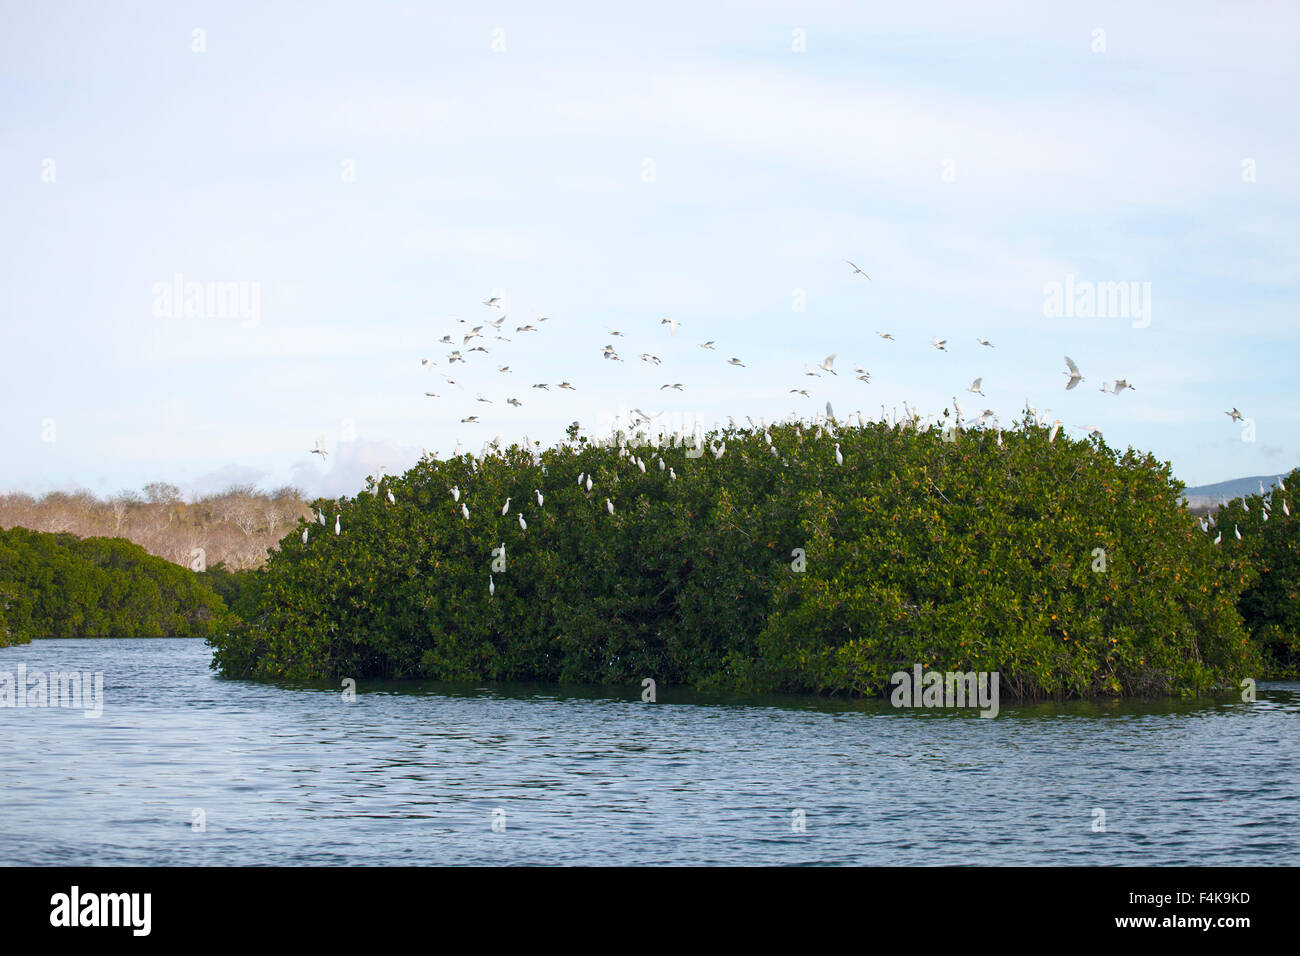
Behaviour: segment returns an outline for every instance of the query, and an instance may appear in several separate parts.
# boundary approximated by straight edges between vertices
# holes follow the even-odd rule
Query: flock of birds
[[[502,334],[507,328],[501,297],[495,295],[483,300],[483,307],[502,313],[497,317],[462,330],[458,343],[451,333],[443,336],[438,342],[452,347],[445,359],[447,368],[459,364],[467,365],[472,353],[490,354],[486,336],[491,335],[493,341],[511,343],[512,339]],[[1026,399],[1025,408],[1038,426],[1049,429],[1048,442],[1053,442],[1062,427],[1102,437],[1101,429],[1092,425],[1077,428],[1067,425],[1060,419],[1048,420],[1049,409],[1039,412]],[[998,443],[1001,444],[1001,429],[997,414],[987,407],[973,417],[964,420],[960,404],[954,395],[954,410],[949,422],[957,427],[984,427],[991,421],[998,430]],[[897,425],[900,421],[919,429],[928,428],[934,416],[928,414],[922,422],[920,413],[904,402],[905,417],[900,420],[895,407],[892,419],[881,405],[881,421]],[[825,374],[839,376],[834,364],[839,356],[833,352],[817,364],[804,363],[804,376],[818,378]],[[1074,390],[1085,378],[1076,362],[1067,355],[1064,359],[1065,392]],[[1126,390],[1137,390],[1125,377],[1101,382],[1100,391],[1118,396]],[[832,435],[835,418],[831,404],[827,401],[825,419],[814,416],[813,423],[821,432]],[[527,323],[514,327],[514,334],[521,335],[540,332],[542,323],[552,321],[551,317],[534,312],[537,324]],[[454,486],[449,492],[464,519],[469,520],[470,512],[459,488]],[[559,390],[578,391],[570,381],[555,383],[541,382],[530,385],[533,390],[549,391],[552,385]],[[659,416],[632,409],[634,426],[650,425]],[[625,362],[611,341],[601,351],[604,361]],[[679,320],[664,317],[658,325],[665,326],[670,337],[677,334],[682,325]],[[660,356],[647,351],[639,354],[640,361],[656,368],[664,363]],[[483,446],[477,460],[502,447],[500,435]],[[319,436],[309,453],[328,459],[324,436]],[[621,446],[619,452],[645,473],[645,462]],[[854,377],[868,385],[872,374],[860,365],[854,365]],[[982,378],[977,376],[965,391],[983,397]],[[933,336],[930,344],[937,351],[948,352],[948,340]],[[681,382],[665,382],[658,390],[683,391],[686,386]],[[767,423],[747,416],[751,426],[767,435]],[[515,394],[504,399],[506,405],[519,409],[524,404]],[[855,274],[870,280],[870,276],[852,261],[845,259]],[[720,459],[725,452],[725,442],[710,447],[714,457]],[[446,372],[441,372],[443,379],[449,384],[463,389],[463,384]],[[725,365],[742,368],[748,367],[739,357],[727,358]],[[716,351],[716,341],[708,340],[697,344],[701,350]],[[421,366],[429,370],[437,368],[438,362],[427,357],[421,359]],[[1233,422],[1243,421],[1243,416],[1236,407],[1226,413]],[[1214,516],[1199,521],[1207,534],[1215,524]],[[583,473],[578,480],[590,492],[593,486],[591,477]],[[523,512],[515,511],[520,530],[527,530],[527,522]],[[837,442],[833,453],[837,465],[843,466],[844,458]],[[657,465],[675,479],[675,473],[660,456]],[[808,388],[793,387],[788,392],[811,398]],[[896,341],[892,332],[877,331],[876,336],[885,341]],[[497,373],[504,375],[514,374],[509,364],[497,365]],[[472,414],[460,419],[461,424],[479,423],[478,416]],[[606,328],[611,339],[626,337],[621,330]],[[988,339],[976,337],[978,347],[996,348]],[[342,533],[341,516],[335,515],[334,535]],[[495,402],[480,392],[475,400],[486,405]],[[606,496],[605,503],[608,514],[615,514],[615,504]],[[501,516],[507,515],[512,507],[508,497],[501,508]],[[535,492],[538,508],[543,507],[544,495],[539,488]],[[1271,502],[1271,494],[1265,501],[1263,519],[1267,520]],[[701,439],[697,425],[694,443],[702,455]],[[866,427],[867,420],[860,411],[856,413],[860,427]],[[327,524],[325,516],[319,509],[316,516],[323,527]],[[390,504],[395,504],[394,494],[389,488],[385,494]],[[803,421],[792,414],[785,421],[790,424]],[[426,397],[441,398],[438,392],[424,391]],[[776,455],[776,449],[768,433],[769,449]],[[310,538],[305,528],[301,538],[305,544]],[[453,456],[460,454],[462,443],[458,441]],[[1285,514],[1291,514],[1284,499],[1281,506]],[[494,583],[489,575],[489,591],[495,593]],[[1218,545],[1222,539],[1221,529],[1213,542]],[[1240,530],[1234,525],[1235,537],[1241,539]],[[1286,491],[1280,477],[1277,486]],[[457,319],[461,325],[470,325],[463,319]],[[734,417],[728,416],[732,426],[736,425]],[[680,443],[685,433],[674,438]],[[525,435],[524,447],[530,447]]]

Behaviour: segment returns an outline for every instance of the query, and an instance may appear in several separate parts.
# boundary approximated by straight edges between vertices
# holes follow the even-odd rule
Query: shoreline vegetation
[[[656,683],[727,692],[887,696],[890,674],[922,665],[926,670],[999,673],[1004,696],[1026,700],[1194,695],[1236,690],[1241,680],[1300,677],[1300,532],[1283,491],[1231,501],[1206,532],[1180,501],[1182,485],[1151,455],[1049,433],[1027,417],[1017,429],[949,432],[868,423],[861,427],[790,425],[712,432],[693,447],[650,445],[632,434],[596,442],[570,427],[568,441],[544,450],[517,446],[442,460],[427,456],[402,476],[373,479],[355,497],[316,501],[258,569],[233,571],[219,564],[200,574],[170,565],[197,590],[159,589],[188,607],[143,603],[172,635],[184,620],[214,648],[213,667],[228,677],[278,680],[401,679],[599,684]],[[27,624],[15,630],[13,561],[0,537],[0,644],[27,636],[69,636],[70,620],[100,620],[82,610],[80,619],[52,609],[58,600],[24,604]],[[45,574],[41,586],[58,591],[72,579]],[[137,548],[123,566],[157,560]],[[32,629],[41,612],[60,626]],[[1284,481],[1300,489],[1299,468]]]
[[[1151,455],[1051,434],[1027,416],[1017,429],[950,431],[871,424],[827,430],[810,424],[713,431],[692,448],[651,445],[624,433],[613,444],[577,435],[547,450],[512,447],[442,460],[427,456],[402,476],[373,479],[356,497],[314,502],[318,520],[302,522],[240,592],[238,625],[212,639],[215,669],[230,677],[286,679],[372,678],[625,684],[645,679],[708,690],[883,696],[891,674],[913,668],[1000,673],[1002,693],[1019,699],[1200,694],[1239,688],[1241,680],[1295,673],[1296,526],[1280,513],[1263,527],[1283,541],[1266,590],[1252,558],[1265,533],[1248,525],[1217,545],[1179,501],[1183,486]],[[1257,594],[1256,620],[1271,615],[1266,634],[1254,634],[1237,605]]]

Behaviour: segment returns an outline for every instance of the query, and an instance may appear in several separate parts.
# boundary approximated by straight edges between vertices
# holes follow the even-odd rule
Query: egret
[[[454,485],[450,492],[452,496],[454,501],[459,502],[460,498],[460,491],[458,486]]]
[[[499,296],[494,296],[487,299],[483,300],[483,304],[492,307],[500,308],[500,302],[501,300]]]
[[[1284,498],[1282,503],[1283,507],[1284,515],[1288,516],[1290,515],[1289,508],[1285,499]]]
[[[324,441],[323,436],[319,436],[316,440],[314,449],[309,452],[312,454],[317,454],[321,456],[323,462],[327,457],[328,453],[324,450]]]
[[[568,381],[559,383],[558,387],[562,389],[572,390],[576,390]]]
[[[671,480],[676,480],[675,470],[670,466],[668,469],[669,476]]]
[[[322,526],[326,526],[326,520],[324,515],[322,511],[318,509],[317,515],[319,522]]]
[[[501,511],[502,516],[504,516],[509,512],[510,506],[511,498],[508,496]]]
[[[544,500],[543,494],[539,489],[535,489],[536,498],[539,508],[543,506]]]
[[[837,375],[832,366],[837,354],[833,353],[828,356],[825,359],[818,367],[833,374]]]
[[[334,530],[337,537],[341,532],[341,515],[337,515]]]
[[[935,335],[932,339],[932,346],[938,350],[942,351],[946,351],[946,339],[940,339]]]
[[[527,524],[524,517],[522,513],[517,514],[518,523],[522,531],[527,529]]]
[[[593,484],[590,476],[588,475],[586,479],[585,486],[587,491],[589,492],[592,490]]]
[[[1049,444],[1053,442],[1063,423],[1058,419],[1054,421],[1054,422],[1049,434]]]
[[[802,395],[805,397],[810,397],[808,391],[803,389],[791,389],[790,392],[793,393],[797,393]]]
[[[608,497],[606,500],[606,505],[608,513],[612,515],[616,512],[613,504]]]
[[[302,541],[305,545],[308,541],[308,529],[304,528],[302,535]]]
[[[1220,545],[1222,538],[1222,531],[1220,530],[1213,542],[1216,545]]]
[[[843,260],[853,268],[853,274],[862,274],[866,279],[870,280],[870,276],[866,274],[866,273],[850,260],[845,259]]]
[[[744,364],[737,358],[733,357],[729,360],[728,364],[739,367],[745,367]]]
[[[887,333],[883,333],[877,332],[876,334],[883,339],[888,340],[894,340],[893,334]]]
[[[495,591],[495,587],[493,577],[490,572],[489,579],[489,591],[490,597],[494,595]]]
[[[726,448],[725,441],[719,445],[715,445],[711,446],[711,450],[716,460],[721,458],[725,452]]]
[[[478,422],[478,417],[472,415],[465,418],[461,419],[461,423],[474,423]]]
[[[976,378],[968,388],[967,391],[973,393],[983,396],[984,394],[981,389],[982,377]]]
[[[985,339],[977,338],[976,340],[979,345],[992,348],[994,347],[992,343]]]
[[[668,318],[663,318],[660,324],[668,324],[670,328],[670,335],[674,335],[681,324],[676,320]]]
[[[1125,379],[1120,379],[1115,381],[1113,388],[1113,393],[1117,395],[1121,393],[1126,388],[1131,390],[1135,390],[1133,386]]]
[[[390,504],[395,504],[395,498],[390,488],[387,492],[387,497]]]
[[[672,389],[680,391],[684,387],[682,383],[672,383],[661,386],[660,390],[668,389]]]
[[[1062,374],[1068,375],[1068,381],[1066,386],[1066,390],[1070,390],[1076,387],[1079,382],[1084,380],[1077,366],[1068,355],[1063,357],[1068,368]]]
[[[835,447],[835,455],[836,465],[843,465],[843,457],[840,448],[840,444],[836,442]]]
[[[1242,537],[1241,534],[1236,524],[1234,524],[1234,532],[1235,536],[1239,541]]]
[[[711,340],[706,342],[699,345],[700,348],[708,350],[714,350],[715,341]]]
[[[469,512],[466,503],[461,503],[461,512],[465,520],[469,520]]]
[[[532,385],[532,388],[537,389],[545,390],[549,390],[549,385],[546,383],[539,383]]]

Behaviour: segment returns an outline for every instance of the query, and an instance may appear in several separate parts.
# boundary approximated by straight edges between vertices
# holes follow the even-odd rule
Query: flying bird
[[[946,351],[946,339],[941,340],[935,335],[932,339],[932,346],[938,350]]]
[[[844,259],[844,261],[850,265],[853,270],[853,274],[861,274],[870,281],[870,276],[866,274],[866,273],[850,260]]]
[[[680,325],[680,322],[676,320],[668,318],[663,318],[660,324],[668,324],[670,328],[670,335],[675,335],[676,332]]]
[[[995,347],[990,341],[977,337],[976,342],[982,346],[990,347],[991,348]]]
[[[876,334],[883,339],[890,340],[894,340],[893,335],[889,333],[885,333],[877,332]]]
[[[837,374],[832,367],[837,353],[833,353],[828,356],[825,359],[818,367],[833,374]]]
[[[497,295],[490,298],[483,300],[483,304],[491,307],[500,308],[501,299]]]
[[[1243,416],[1235,406],[1230,412],[1225,412],[1225,414],[1229,416],[1232,421],[1238,421],[1242,420]]]
[[[701,343],[699,347],[703,349],[713,350],[715,344],[713,340],[711,340],[704,343]]]
[[[966,391],[977,394],[984,395],[981,389],[982,377],[976,378],[968,388]]]
[[[733,357],[729,360],[728,364],[735,366],[741,367],[745,367],[744,364],[737,358]]]
[[[310,453],[320,455],[323,462],[327,457],[328,453],[324,450],[324,441],[323,436],[316,438],[315,447]]]
[[[1084,378],[1073,360],[1068,355],[1063,357],[1068,368],[1062,373],[1068,376],[1068,381],[1066,386],[1066,390],[1070,390],[1076,387]]]

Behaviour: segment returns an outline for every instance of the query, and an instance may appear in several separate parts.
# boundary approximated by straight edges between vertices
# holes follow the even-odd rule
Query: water
[[[641,703],[640,688],[462,687],[361,683],[355,703],[344,703],[338,690],[223,680],[208,670],[209,650],[198,640],[53,640],[0,650],[0,671],[103,671],[106,703],[98,720],[69,709],[0,709],[0,862],[10,864],[124,865],[369,864],[1184,864],[1295,865],[1300,852],[1300,683],[1260,684],[1258,700],[1009,706],[995,720],[951,712],[895,711],[883,703],[791,698],[711,698],[659,688],[658,703]],[[1093,807],[1106,810],[1106,832],[1093,832]],[[804,810],[806,833],[792,832],[794,809]],[[491,830],[496,808],[505,810],[505,832]],[[206,817],[202,833],[192,827],[197,809]]]

